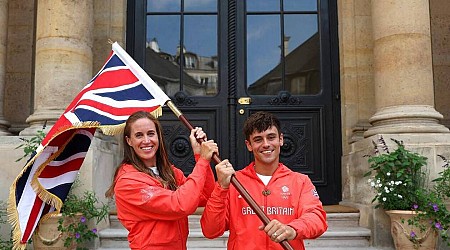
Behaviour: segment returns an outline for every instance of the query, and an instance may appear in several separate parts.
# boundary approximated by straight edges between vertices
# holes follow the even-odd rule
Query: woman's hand
[[[202,139],[203,141],[207,141],[207,137],[205,132],[203,131],[201,127],[194,127],[196,128],[192,129],[189,137],[191,145],[193,149],[193,153],[196,154],[200,154],[201,150],[201,148],[200,143],[196,140],[198,139]]]

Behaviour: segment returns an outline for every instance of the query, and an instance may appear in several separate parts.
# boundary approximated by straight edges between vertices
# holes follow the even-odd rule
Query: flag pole
[[[233,174],[230,181],[232,185],[236,188],[239,193],[249,205],[264,224],[266,225],[271,221],[261,208],[242,185],[238,179]],[[171,100],[167,100],[166,104],[178,118],[190,131],[194,128],[187,119],[177,107],[176,107]],[[292,246],[288,242],[286,239],[280,242],[280,243],[285,250],[293,250]],[[212,159],[216,164],[222,161],[217,154],[213,154]],[[199,143],[204,142],[200,138]]]

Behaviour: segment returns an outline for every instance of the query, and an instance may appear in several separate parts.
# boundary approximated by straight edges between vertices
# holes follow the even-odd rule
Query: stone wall
[[[7,40],[6,69],[4,105],[4,115],[7,121],[11,124],[10,131],[16,134],[27,126],[25,120],[33,111],[33,103],[32,98],[33,94],[34,68],[34,52],[35,6],[35,1],[25,0],[15,0],[13,1],[7,1],[9,5],[8,12]]]
[[[450,1],[446,0],[430,0],[431,24],[432,45],[433,55],[433,68],[435,92],[435,102],[436,110],[445,116],[442,123],[448,127],[450,127],[450,103],[449,99],[450,79]]]
[[[344,156],[350,149],[350,144],[355,141],[362,139],[364,131],[371,126],[368,121],[375,112],[374,98],[373,67],[372,15],[371,17],[370,0],[343,0],[338,2],[339,34],[340,77],[342,102],[341,104],[342,122],[342,145]]]

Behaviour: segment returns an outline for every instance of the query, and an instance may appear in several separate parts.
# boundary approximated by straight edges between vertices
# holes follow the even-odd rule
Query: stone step
[[[316,239],[312,240],[305,240],[304,242],[306,247],[309,249],[309,247],[333,247],[338,246],[347,248],[348,247],[370,247],[370,240],[371,232],[369,229],[357,226],[357,227],[337,227],[330,227],[323,235]]]
[[[229,233],[228,231],[226,232],[221,236],[217,238],[213,239],[209,239],[205,238],[200,228],[196,228],[198,229],[190,229],[187,245],[188,249],[216,249],[214,250],[221,249],[226,249]]]
[[[358,227],[359,225],[359,213],[329,213],[328,215],[327,213],[327,218],[328,226],[331,227]]]
[[[123,228],[109,228],[101,230],[100,230],[98,234],[101,248],[114,249],[118,248],[119,250],[120,248],[129,249],[128,239],[127,241],[128,232],[125,228],[121,227]]]
[[[222,248],[226,249],[226,246],[229,234],[230,233],[226,232],[222,236],[215,239],[206,239],[203,235],[200,228],[195,229],[190,229],[187,245],[189,249],[192,248],[196,249],[197,248],[205,249],[214,248]],[[109,249],[118,248],[128,248],[128,243],[127,239],[128,231],[124,228],[107,228],[99,232],[99,239],[101,248]]]
[[[110,228],[123,228],[123,226],[118,219],[116,214],[110,214],[109,219],[110,217]]]
[[[395,250],[392,248],[385,248],[367,247],[352,247],[338,246],[334,246],[332,247],[306,247],[307,250],[336,250],[334,249],[341,250],[378,250]]]
[[[344,247],[335,246],[331,247],[308,247],[307,250],[336,250],[334,249],[341,250],[388,250],[393,250],[393,248],[385,248],[365,247]],[[208,249],[219,250],[227,250],[225,246],[225,248],[210,248],[212,247],[204,248],[196,248],[188,247],[188,250],[204,250]],[[103,247],[96,249],[98,250],[131,250],[128,248],[101,248]]]
[[[369,247],[370,230],[360,227],[330,227],[320,238],[313,240],[305,240],[305,247],[331,247],[335,246],[348,247]],[[100,246],[104,248],[124,248],[128,247],[127,235],[128,233],[127,229],[113,228],[112,228],[99,231]],[[229,234],[225,231],[224,235],[215,239],[211,240],[204,237],[200,229],[191,229],[189,235],[187,246],[190,248],[209,248],[213,247],[218,248],[226,248],[227,239]]]
[[[359,213],[353,209],[339,206],[328,207],[327,216],[327,220],[329,228],[322,236],[314,240],[306,240],[305,245],[308,250],[324,250],[339,249],[354,250],[358,249],[365,250],[379,250],[370,246],[370,238],[371,234],[370,230],[359,226]],[[189,250],[204,250],[208,249],[219,250],[226,250],[226,246],[229,234],[227,231],[224,235],[213,240],[207,239],[202,235],[200,224],[201,210],[188,217],[190,231],[187,246]],[[110,228],[99,231],[100,244],[101,250],[123,250],[128,249],[127,232],[118,220],[116,214],[110,214]]]

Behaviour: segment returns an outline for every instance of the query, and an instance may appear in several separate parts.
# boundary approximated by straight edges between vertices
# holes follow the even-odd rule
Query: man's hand
[[[263,225],[259,227],[260,230],[264,230],[271,240],[278,243],[286,239],[287,240],[291,240],[295,238],[297,234],[295,230],[291,227],[282,223],[275,219],[271,221],[264,227]]]
[[[229,188],[231,177],[235,172],[235,171],[232,166],[227,159],[226,159],[219,163],[215,166],[218,182],[221,187],[225,189]]]

